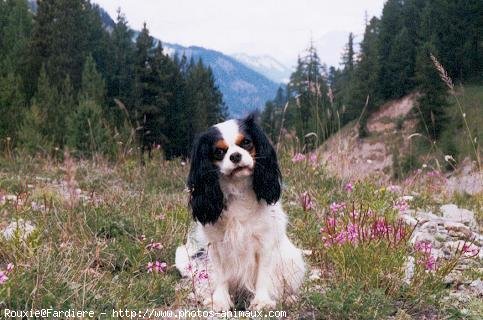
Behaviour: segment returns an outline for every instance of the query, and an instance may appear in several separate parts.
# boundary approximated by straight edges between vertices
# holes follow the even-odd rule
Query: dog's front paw
[[[255,296],[255,298],[251,301],[250,305],[250,309],[255,310],[264,310],[262,309],[268,310],[272,310],[276,307],[276,302],[272,299],[268,297],[260,298]]]

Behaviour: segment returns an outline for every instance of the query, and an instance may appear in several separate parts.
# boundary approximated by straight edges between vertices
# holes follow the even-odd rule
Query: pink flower
[[[334,202],[330,205],[330,209],[332,213],[338,213],[343,210],[344,210],[346,206],[345,203],[338,203]]]
[[[470,256],[474,256],[478,255],[479,251],[479,249],[477,247],[469,245],[465,243],[462,249],[463,253],[469,253]]]
[[[202,270],[198,273],[197,277],[198,275],[198,280],[203,281],[203,280],[207,280],[208,278],[208,274],[206,270]]]
[[[347,239],[353,243],[357,241],[359,234],[358,230],[358,226],[354,224],[349,224],[347,227]]]
[[[420,241],[415,243],[414,247],[417,251],[422,253],[426,255],[430,255],[431,254],[432,246],[431,242],[427,241]]]
[[[300,195],[300,202],[304,211],[307,211],[313,209],[315,206],[309,193],[307,192],[305,192]]]
[[[154,263],[152,262],[148,262],[147,267],[147,272],[150,273],[152,272],[161,273],[165,272],[167,269],[167,265],[165,262],[155,261]]]
[[[162,213],[160,213],[157,217],[156,215],[156,219],[159,220],[164,220],[165,219],[165,215]]]
[[[336,224],[336,218],[332,217],[329,217],[327,220],[327,225],[332,228],[335,228]]]
[[[426,260],[424,265],[426,270],[430,270],[432,271],[436,270],[436,260],[433,256],[429,255]]]
[[[313,166],[317,165],[318,159],[318,157],[316,153],[314,152],[309,155],[309,161]]]
[[[3,284],[9,279],[4,271],[0,271],[0,284]]]
[[[401,199],[397,200],[393,207],[393,208],[397,210],[401,213],[402,213],[406,212],[409,208],[409,206],[406,200],[404,199]]]
[[[345,191],[348,192],[352,192],[353,190],[353,184],[349,182],[349,183],[346,184],[344,188]]]
[[[401,189],[399,186],[395,185],[391,185],[387,188],[390,192],[394,193],[398,193],[402,190]]]
[[[163,262],[156,261],[154,267],[155,271],[161,273],[166,271],[167,269],[167,263]]]
[[[301,154],[302,153],[298,153],[294,155],[292,159],[292,162],[295,163],[303,161],[306,159],[305,155]]]
[[[160,250],[164,247],[163,246],[161,243],[157,242],[152,242],[145,247],[149,250]]]
[[[146,239],[146,237],[143,233],[140,237],[139,235],[139,240],[141,241],[145,241]]]
[[[6,268],[7,273],[8,273],[12,272],[14,268],[14,264],[13,263],[9,263],[7,266],[7,270]]]

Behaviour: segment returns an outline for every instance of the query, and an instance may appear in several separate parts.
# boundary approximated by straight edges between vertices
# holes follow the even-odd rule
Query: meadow
[[[25,310],[47,307],[63,310],[72,308],[110,313],[112,309],[134,309],[155,308],[159,310],[201,308],[193,298],[192,287],[183,282],[174,266],[174,253],[177,246],[185,242],[192,219],[188,209],[185,181],[190,164],[180,160],[164,161],[159,151],[154,151],[154,158],[142,168],[134,154],[112,163],[99,158],[88,161],[75,160],[67,154],[55,159],[24,157],[12,158],[5,154],[0,160],[0,307]],[[477,319],[483,311],[482,295],[472,292],[463,303],[455,294],[460,286],[482,279],[481,256],[476,250],[481,246],[478,228],[445,258],[433,256],[430,242],[410,240],[416,227],[409,219],[422,211],[437,213],[441,204],[454,203],[473,212],[479,225],[483,218],[481,193],[471,196],[444,192],[441,174],[428,166],[396,185],[382,185],[370,178],[360,181],[345,181],[328,172],[317,154],[303,156],[283,147],[279,151],[283,180],[283,204],[290,218],[289,234],[296,244],[303,249],[309,270],[301,295],[295,303],[281,302],[277,310],[286,310],[289,318],[346,319]],[[457,283],[444,280],[461,265],[466,267]],[[413,262],[412,273],[408,279],[408,260]]]

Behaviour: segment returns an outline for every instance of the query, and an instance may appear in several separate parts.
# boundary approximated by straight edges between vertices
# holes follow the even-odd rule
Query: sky
[[[297,58],[309,45],[312,40],[319,53],[321,60],[329,65],[338,65],[349,32],[356,34],[356,40],[360,40],[364,31],[365,12],[369,17],[381,15],[384,0],[234,0],[93,0],[106,10],[115,20],[117,8],[121,9],[133,29],[141,29],[145,21],[152,35],[166,42],[180,44],[185,46],[196,45],[230,54],[243,53],[254,56],[270,55],[288,67],[294,66]]]

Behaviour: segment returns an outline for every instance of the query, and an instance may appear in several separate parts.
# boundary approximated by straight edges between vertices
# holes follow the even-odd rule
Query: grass
[[[110,313],[112,309],[132,309],[147,308],[170,309],[185,308],[190,289],[179,288],[180,276],[173,266],[175,248],[184,242],[191,218],[187,208],[187,195],[184,182],[189,168],[179,160],[165,161],[158,155],[142,169],[133,157],[114,164],[98,159],[94,161],[76,161],[67,156],[63,161],[28,157],[0,158],[0,195],[15,195],[17,199],[0,204],[0,226],[3,230],[9,222],[21,219],[31,222],[37,228],[24,240],[19,233],[9,241],[0,236],[0,271],[9,263],[16,265],[5,284],[0,284],[0,307],[24,310],[50,306],[59,309],[84,309]],[[394,250],[388,250],[387,243],[382,241],[361,250],[349,247],[327,249],[322,239],[321,228],[325,226],[330,204],[343,202],[364,210],[371,209],[393,222],[396,212],[393,205],[399,196],[370,180],[358,182],[351,193],[346,190],[347,181],[343,181],[328,174],[323,166],[304,161],[292,163],[290,151],[282,148],[279,152],[284,179],[284,206],[290,218],[289,235],[298,246],[312,252],[306,257],[309,267],[322,269],[322,278],[306,282],[299,302],[289,306],[280,306],[292,317],[309,312],[326,319],[384,319],[397,314],[416,315],[426,311],[441,315],[453,312],[440,307],[439,295],[445,296],[444,289],[432,284],[439,283],[440,278],[420,277],[421,283],[397,288],[400,283],[404,255],[413,250],[404,242]],[[147,264],[156,261],[166,262],[168,266],[164,273],[149,273],[146,268]],[[475,198],[468,197],[455,199],[460,204],[474,210]],[[413,204],[418,206],[435,205],[434,199],[417,198]],[[305,191],[313,206],[301,206],[301,195]],[[471,312],[481,310],[481,305],[474,302],[468,306]],[[150,249],[148,245],[153,242],[162,244],[161,249]],[[425,294],[436,299],[420,299]]]

